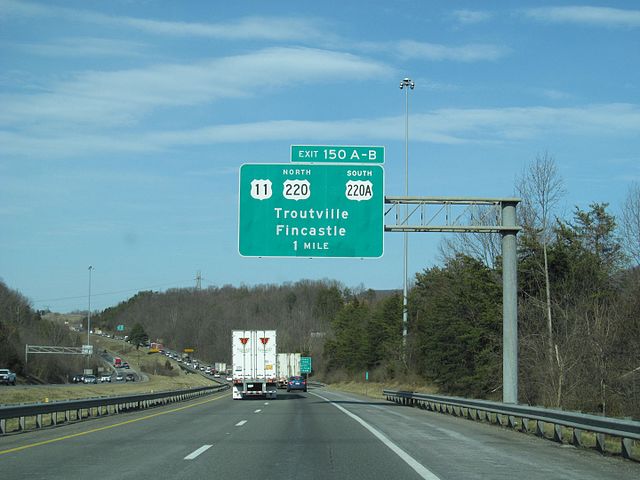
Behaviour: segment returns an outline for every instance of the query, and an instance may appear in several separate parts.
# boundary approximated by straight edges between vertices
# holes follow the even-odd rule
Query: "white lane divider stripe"
[[[395,444],[383,434],[356,415],[350,412],[341,406],[318,394],[314,393],[317,396],[333,405],[341,411],[356,421],[371,433],[396,454],[422,478],[426,480],[440,480],[439,477],[425,467],[403,450]]]
[[[207,450],[213,446],[211,445],[203,445],[203,446],[199,448],[190,454],[185,457],[184,456],[184,460],[192,460],[194,459],[203,453]]]
[[[239,422],[234,426],[240,427],[241,426],[242,426],[247,423],[247,420],[243,420]]]
[[[260,409],[258,409],[253,412],[255,413],[259,413],[263,410]]]

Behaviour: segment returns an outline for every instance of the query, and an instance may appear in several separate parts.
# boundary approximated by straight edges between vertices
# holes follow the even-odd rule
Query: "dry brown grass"
[[[437,389],[433,386],[425,384],[411,384],[392,382],[379,383],[375,382],[355,382],[336,382],[327,385],[327,388],[362,395],[373,398],[380,399],[384,399],[383,391],[384,389],[415,392],[432,394],[437,393]]]

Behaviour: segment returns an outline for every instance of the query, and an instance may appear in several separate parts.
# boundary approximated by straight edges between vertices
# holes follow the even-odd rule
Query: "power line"
[[[176,284],[172,282],[173,283],[160,284],[139,288],[135,288],[117,291],[108,292],[92,293],[92,296],[103,296],[112,295],[131,292],[137,292],[159,287],[172,286],[179,288]],[[62,297],[48,299],[44,299],[34,300],[33,303],[37,303],[52,302],[70,300],[80,299],[84,299],[87,295],[80,295],[76,296]],[[181,282],[185,284],[189,282],[187,282]]]

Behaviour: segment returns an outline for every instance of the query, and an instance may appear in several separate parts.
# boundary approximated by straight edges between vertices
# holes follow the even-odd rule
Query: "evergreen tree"
[[[148,341],[149,337],[147,333],[145,332],[144,328],[140,323],[136,323],[132,328],[129,334],[127,341],[133,345],[135,345],[137,349]]]
[[[367,324],[370,312],[367,304],[361,302],[356,298],[352,298],[338,313],[332,322],[333,338],[327,341],[325,348],[325,354],[328,360],[328,370],[342,369],[352,372],[365,371],[368,364],[368,349]]]
[[[492,271],[477,260],[463,255],[459,255],[448,261],[444,268],[434,268],[418,274],[413,298],[416,303],[416,317],[413,325],[417,342],[418,367],[424,376],[437,383],[444,392],[448,393],[483,397],[500,385],[501,365],[501,289]]]

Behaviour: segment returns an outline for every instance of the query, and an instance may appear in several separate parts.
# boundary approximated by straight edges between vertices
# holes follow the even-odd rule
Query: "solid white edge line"
[[[360,424],[377,438],[397,455],[419,475],[426,480],[440,480],[439,477],[429,470],[390,440],[383,434],[356,415],[350,412],[341,406],[326,398],[314,392],[313,394],[328,402],[353,419]]]
[[[240,427],[241,426],[242,426],[247,423],[247,420],[243,420],[239,422],[234,426]]]
[[[184,460],[192,460],[194,459],[207,450],[213,446],[211,445],[203,445],[203,446],[199,448],[190,454],[185,457],[184,456]]]

